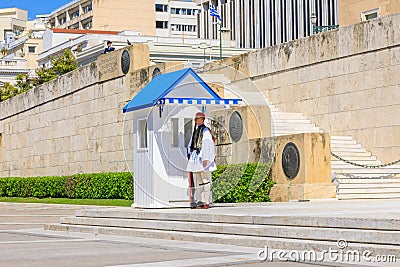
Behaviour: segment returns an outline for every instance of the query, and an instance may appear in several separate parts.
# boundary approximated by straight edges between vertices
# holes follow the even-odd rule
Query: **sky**
[[[30,20],[36,18],[36,15],[41,14],[48,14],[53,10],[71,1],[69,0],[0,0],[0,8],[2,8],[17,7],[28,11],[28,17]]]

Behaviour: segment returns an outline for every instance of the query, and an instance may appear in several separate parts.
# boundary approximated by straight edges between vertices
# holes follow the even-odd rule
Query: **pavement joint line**
[[[94,240],[89,239],[56,239],[52,240],[43,240],[25,241],[3,241],[5,242],[0,241],[0,245],[5,244],[22,244],[39,243],[53,243],[78,242],[84,243],[85,242],[97,242],[100,240],[97,240],[93,239]]]
[[[142,247],[151,248],[178,249],[188,251],[205,252],[230,253],[252,254],[257,252],[257,248],[230,245],[207,243],[207,247],[210,249],[204,249],[204,243],[200,242],[181,241],[160,239],[146,238],[127,236],[120,236],[104,235],[100,234],[96,235],[89,233],[63,232],[47,231],[48,230],[37,229],[26,229],[29,231],[20,230],[27,233],[33,233],[38,234],[40,233],[45,236],[50,236],[55,237],[60,236],[64,236],[80,238],[89,238],[93,240],[100,241],[112,241],[122,243],[127,243]],[[145,243],[147,245],[142,245]]]
[[[191,267],[200,266],[213,266],[217,265],[221,266],[221,264],[244,263],[250,263],[261,262],[257,258],[256,254],[252,255],[244,254],[238,254],[240,255],[224,256],[209,257],[205,258],[204,257],[185,259],[175,260],[154,262],[146,263],[142,263],[122,265],[110,265],[106,267],[168,267],[189,266],[193,266]]]
[[[34,222],[18,223],[12,222],[8,222],[10,223],[0,223],[0,225],[43,225],[47,223]]]
[[[34,215],[24,214],[19,215],[17,214],[1,214],[0,217],[60,217],[67,216],[64,214],[38,214]],[[74,215],[69,215],[72,216]]]

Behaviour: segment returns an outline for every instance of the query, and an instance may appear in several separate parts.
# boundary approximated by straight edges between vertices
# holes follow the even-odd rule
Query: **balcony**
[[[4,70],[7,69],[25,69],[26,67],[26,60],[24,59],[0,59],[0,69]]]

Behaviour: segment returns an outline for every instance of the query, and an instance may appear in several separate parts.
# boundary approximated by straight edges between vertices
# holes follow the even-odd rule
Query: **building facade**
[[[7,33],[13,33],[14,36],[18,36],[24,32],[27,26],[28,16],[28,15],[27,11],[22,9],[16,8],[3,8],[5,9],[0,9],[0,41],[4,41],[6,38]]]
[[[151,36],[193,38],[197,37],[197,14],[200,9],[195,2],[188,0],[106,0],[100,1],[96,0],[74,0],[55,10],[46,18],[50,28],[61,28],[87,30],[96,30],[119,31],[129,30],[140,31],[142,35]]]
[[[311,35],[313,31],[312,18],[314,14],[316,19],[316,26],[338,25],[338,5],[337,0],[210,0],[196,0],[196,3],[201,6],[201,14],[198,15],[198,20],[199,26],[198,37],[208,39],[218,39],[219,31],[219,26],[216,18],[210,16],[210,6],[213,5],[222,17],[222,30],[226,32],[230,32],[230,39],[235,40],[237,47],[250,48],[261,48],[275,45],[293,40]]]
[[[167,37],[177,37],[188,38],[186,37],[197,38],[197,14],[200,13],[200,7],[196,5],[193,1],[183,0],[156,0],[156,4],[155,8],[156,14],[156,36]]]
[[[339,25],[343,26],[357,23],[361,21],[364,21],[400,12],[400,1],[398,0],[339,0]]]
[[[55,10],[49,15],[48,20],[49,26],[53,28],[86,29],[114,31],[121,31],[129,29],[134,30],[140,30],[143,35],[155,36],[155,1],[145,0],[74,0],[66,4]]]

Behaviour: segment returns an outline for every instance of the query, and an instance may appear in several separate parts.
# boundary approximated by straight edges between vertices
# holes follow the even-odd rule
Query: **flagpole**
[[[220,29],[220,60],[222,60],[222,22],[219,23]]]

